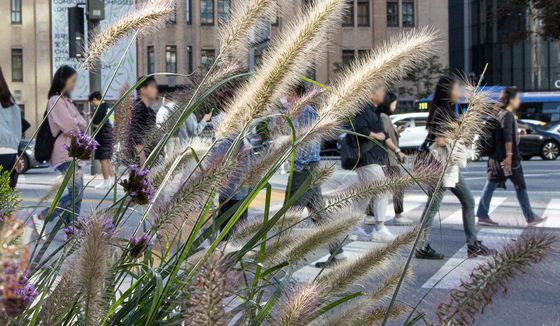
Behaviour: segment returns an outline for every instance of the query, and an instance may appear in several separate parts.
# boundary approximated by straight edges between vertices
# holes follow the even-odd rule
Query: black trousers
[[[16,186],[18,178],[18,175],[14,168],[12,171],[17,159],[17,154],[0,154],[0,165],[2,168],[2,172],[7,171],[11,171],[10,176],[10,180],[9,185],[13,190]]]
[[[220,196],[219,199],[219,206],[220,204],[219,212],[219,216],[217,217],[224,215],[229,209],[233,207],[238,203],[243,201],[244,199],[239,200],[233,199],[228,199]],[[240,217],[238,221],[242,221],[247,219],[248,215],[248,211],[246,210],[245,210]],[[231,218],[232,214],[229,218],[220,225],[220,232],[222,231],[227,224]],[[225,236],[224,240],[227,240],[229,237],[229,233]]]
[[[401,190],[396,190],[393,194],[393,200],[394,210],[395,214],[402,214],[404,210],[403,208],[403,204],[404,192]],[[402,172],[401,171],[400,166],[394,166],[388,165],[390,166],[386,166],[386,174],[391,177],[398,177],[402,176]]]
[[[310,215],[314,215],[312,220],[317,221],[321,219],[320,212],[325,206],[320,185],[314,185],[299,198],[293,206],[298,207],[307,207],[309,211]],[[312,165],[301,171],[294,171],[293,174],[292,184],[289,193],[287,187],[285,193],[285,198],[284,203],[295,194],[308,178],[311,177],[312,170],[316,167],[316,165]]]

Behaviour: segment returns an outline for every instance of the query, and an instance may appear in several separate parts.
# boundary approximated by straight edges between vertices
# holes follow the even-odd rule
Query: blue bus
[[[546,123],[560,121],[560,92],[524,92],[520,93],[522,105],[517,114],[518,119],[537,120]],[[492,99],[497,101],[505,86],[482,86],[481,90],[489,92]],[[416,101],[416,112],[427,112],[432,95],[428,97]],[[464,111],[468,104],[462,100],[458,105],[456,109],[459,112]]]

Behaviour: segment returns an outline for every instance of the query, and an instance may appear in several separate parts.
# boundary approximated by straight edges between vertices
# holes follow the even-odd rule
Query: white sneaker
[[[401,217],[393,219],[393,223],[396,225],[412,225],[416,222],[415,221],[411,219],[404,216],[401,216]]]
[[[359,227],[357,227],[349,237],[349,240],[354,241],[369,241],[371,237],[371,235],[366,232],[363,228]]]
[[[33,215],[32,216],[32,221],[34,226],[35,232],[36,230],[37,235],[40,235],[43,230],[45,224],[43,220],[39,218],[39,214],[35,214]],[[43,233],[43,239],[44,237],[44,231]]]
[[[370,241],[377,242],[389,242],[395,239],[396,237],[395,235],[390,232],[388,228],[384,225],[379,229],[377,229],[373,231],[371,236]]]
[[[106,180],[105,189],[111,189],[113,187],[114,183],[114,178],[110,178]]]
[[[103,181],[94,187],[94,189],[105,189],[106,187],[107,182],[106,181],[108,180],[103,180]]]
[[[374,216],[368,215],[364,215],[363,218],[363,223],[367,225],[372,225],[377,224],[377,222]]]

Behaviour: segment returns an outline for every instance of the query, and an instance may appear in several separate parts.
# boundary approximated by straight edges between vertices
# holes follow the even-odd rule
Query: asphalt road
[[[460,204],[450,193],[445,198],[440,210],[441,225],[435,226],[432,239],[433,245],[445,255],[447,259],[440,261],[425,261],[413,260],[413,276],[397,299],[410,305],[415,305],[428,293],[418,308],[427,314],[429,320],[437,324],[436,307],[448,299],[450,290],[458,286],[483,259],[466,259],[464,236],[461,223]],[[475,325],[558,325],[560,321],[560,311],[557,306],[560,301],[560,259],[558,255],[552,255],[507,284],[507,295],[498,295],[496,300],[484,310],[484,314],[478,316]],[[530,199],[537,214],[548,215],[549,219],[539,230],[560,234],[560,160],[552,161],[531,160],[523,163]],[[507,190],[497,190],[494,196],[492,217],[502,225],[498,228],[479,228],[478,236],[489,246],[500,249],[531,232],[525,225],[511,184]],[[33,170],[21,177],[18,189],[23,193],[23,206],[34,206],[54,181],[55,175],[47,170]],[[464,172],[475,199],[479,196],[486,179],[486,162],[472,162]],[[410,190],[405,197],[405,214],[410,218],[419,219],[426,199],[419,190]],[[307,265],[299,266],[293,277],[302,281],[310,280],[320,271],[311,265],[316,261],[324,259],[328,252],[323,250],[316,253]],[[327,194],[332,190],[349,184],[356,176],[351,172],[338,170],[332,179],[324,186],[323,192]],[[381,244],[358,241],[349,241],[343,246],[350,260]],[[273,187],[273,206],[280,207],[282,199],[287,176],[278,174],[271,179]],[[92,210],[105,193],[90,186],[86,189],[83,207],[84,214]],[[251,215],[257,216],[262,209],[264,199],[261,195],[252,205]],[[136,224],[139,217],[133,217],[122,230],[124,237]],[[365,289],[373,288],[378,280],[373,279],[360,285]],[[391,226],[391,230],[396,233],[403,232],[407,228]],[[403,324],[401,320],[391,323],[396,325]],[[56,241],[64,240],[61,234]],[[95,185],[99,180],[94,180],[90,185]]]

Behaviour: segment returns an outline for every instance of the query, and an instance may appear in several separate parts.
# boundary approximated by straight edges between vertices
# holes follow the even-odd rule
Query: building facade
[[[464,72],[474,77],[479,76],[488,62],[488,69],[484,78],[486,83],[496,85],[514,85],[525,91],[560,91],[560,41],[545,40],[539,34],[539,21],[533,18],[528,9],[522,9],[517,12],[505,12],[503,6],[507,2],[500,0],[450,0],[450,19],[449,23],[452,54],[449,67],[453,70]]]
[[[400,32],[423,26],[432,26],[440,31],[442,38],[438,55],[443,65],[448,67],[448,12],[447,1],[437,0],[349,0],[349,9],[341,25],[334,28],[330,42],[325,45],[320,58],[316,58],[315,67],[311,77],[322,83],[327,83],[335,78],[340,68],[364,52],[371,49],[377,44]],[[175,15],[169,19],[166,25],[157,32],[142,36],[138,41],[137,54],[139,75],[156,72],[176,72],[186,74],[190,73],[213,59],[219,46],[218,22],[227,19],[230,6],[229,0],[178,0]],[[275,21],[271,22],[271,36],[283,31],[294,11],[300,9],[308,0],[281,1],[284,5]],[[157,76],[160,84],[173,87],[185,83],[179,78]],[[403,96],[412,99],[411,95],[403,91]]]
[[[31,128],[27,133],[28,138],[39,122],[46,107],[49,84],[52,75],[50,49],[50,1],[22,0],[5,0],[0,2],[0,30],[2,35],[3,45],[0,49],[0,64],[11,91],[22,111],[24,118],[31,123]]]

